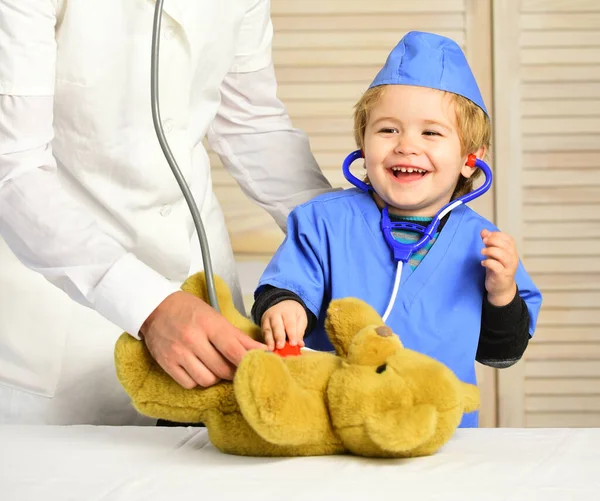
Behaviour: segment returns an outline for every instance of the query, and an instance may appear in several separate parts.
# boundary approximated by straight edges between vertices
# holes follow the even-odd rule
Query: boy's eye
[[[390,128],[386,127],[387,128],[383,128],[378,132],[385,133],[396,133],[397,131],[398,130],[394,128]]]
[[[435,131],[427,130],[423,132],[424,135],[429,136],[441,136],[441,134]]]

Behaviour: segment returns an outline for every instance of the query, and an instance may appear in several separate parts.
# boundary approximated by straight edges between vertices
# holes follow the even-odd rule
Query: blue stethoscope
[[[488,191],[492,183],[492,173],[490,167],[483,161],[472,154],[468,156],[467,165],[481,169],[485,176],[485,181],[481,186],[471,192],[451,201],[438,211],[430,223],[426,226],[410,222],[391,222],[387,205],[382,209],[381,228],[385,241],[392,251],[393,257],[397,262],[397,271],[393,291],[387,308],[382,318],[386,320],[390,313],[394,304],[399,286],[403,263],[407,263],[412,255],[424,246],[433,238],[442,219],[452,210],[456,207],[479,197]],[[362,150],[355,150],[344,159],[342,170],[345,177],[350,183],[365,192],[374,192],[373,188],[353,175],[350,171],[351,164],[359,158],[363,158]],[[407,230],[421,234],[419,240],[413,243],[403,243],[396,240],[393,235],[393,231]]]

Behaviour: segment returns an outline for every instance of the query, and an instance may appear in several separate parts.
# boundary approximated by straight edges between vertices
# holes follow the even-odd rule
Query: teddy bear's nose
[[[375,329],[376,332],[379,336],[384,337],[388,337],[393,335],[393,333],[391,329],[387,326],[380,326]]]

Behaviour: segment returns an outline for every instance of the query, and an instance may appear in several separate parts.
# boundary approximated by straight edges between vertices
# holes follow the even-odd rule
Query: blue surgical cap
[[[404,36],[389,55],[384,66],[379,72],[369,88],[384,85],[411,85],[431,88],[454,93],[462,96],[470,100],[478,106],[489,116],[474,76],[463,52],[456,42],[448,38],[435,34],[415,31],[411,31]]]

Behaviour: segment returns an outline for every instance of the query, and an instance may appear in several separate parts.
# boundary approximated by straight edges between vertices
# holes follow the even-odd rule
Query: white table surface
[[[145,501],[230,500],[358,500],[525,501],[600,500],[600,429],[482,429],[458,430],[449,443],[434,456],[407,460],[379,460],[345,456],[298,458],[251,458],[223,455],[211,445],[205,430],[197,428],[0,426],[0,501],[109,500]]]

